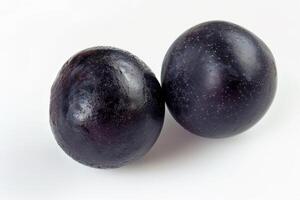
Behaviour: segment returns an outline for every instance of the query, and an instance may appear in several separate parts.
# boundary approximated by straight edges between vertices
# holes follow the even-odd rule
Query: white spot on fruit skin
[[[92,107],[88,101],[87,99],[83,99],[77,103],[77,105],[73,105],[72,103],[71,107],[74,106],[78,107],[76,108],[78,109],[72,109],[72,108],[70,109],[75,111],[72,114],[72,115],[76,120],[76,121],[80,122],[85,121],[90,117],[92,116]]]

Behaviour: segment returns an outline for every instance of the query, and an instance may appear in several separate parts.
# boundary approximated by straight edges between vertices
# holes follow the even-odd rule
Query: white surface
[[[154,199],[253,200],[300,199],[300,108],[299,104],[300,94],[300,11],[300,0],[270,1],[255,0],[249,1],[227,1],[201,0],[167,1],[107,0],[103,1],[53,0],[49,1],[29,0],[0,0],[0,89],[1,93],[0,102],[0,200],[15,199],[81,199],[101,199],[105,200],[120,199]],[[65,61],[75,53],[85,48],[100,45],[109,45],[128,50],[144,60],[160,80],[160,70],[163,57],[171,43],[184,31],[192,26],[205,21],[216,19],[231,21],[250,30],[263,39],[272,51],[276,59],[279,80],[276,98],[266,116],[254,127],[248,131],[235,137],[223,140],[208,140],[186,133],[167,113],[164,128],[161,136],[151,151],[141,160],[123,168],[111,170],[100,170],[87,167],[72,160],[58,147],[49,128],[48,117],[49,94],[51,85],[57,73]]]

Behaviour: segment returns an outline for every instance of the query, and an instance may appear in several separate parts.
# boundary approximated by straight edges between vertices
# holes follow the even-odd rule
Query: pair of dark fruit
[[[66,62],[56,78],[51,90],[50,121],[53,132],[58,143],[65,152],[74,159],[86,165],[99,168],[114,168],[122,166],[133,160],[138,159],[148,152],[157,139],[163,126],[165,107],[165,101],[170,112],[177,122],[190,132],[204,137],[219,138],[231,136],[242,132],[254,125],[265,113],[273,100],[276,91],[277,75],[274,59],[268,47],[254,34],[235,24],[219,21],[211,21],[193,27],[182,34],[170,47],[163,61],[161,77],[162,88],[154,75],[144,62],[128,52],[116,48],[106,47],[97,47],[84,50],[73,56]]]

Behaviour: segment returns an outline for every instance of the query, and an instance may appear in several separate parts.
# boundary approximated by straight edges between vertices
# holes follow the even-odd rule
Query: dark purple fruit
[[[175,119],[185,128],[191,132],[200,136],[216,138],[221,137],[225,137],[237,134],[249,128],[259,121],[268,109],[274,97],[277,83],[277,76],[274,58],[266,45],[254,34],[239,26],[231,23],[219,21],[214,21],[201,24],[191,28],[184,33],[172,44],[165,57],[161,77],[163,90],[168,108]]]
[[[51,92],[50,115],[50,121],[53,133],[58,143],[65,152],[74,159],[86,165],[99,168],[112,168],[119,167],[144,155],[152,147],[159,135],[163,124],[164,116],[164,101],[160,85],[155,76],[143,62],[133,55],[129,53],[118,49],[105,47],[95,47],[80,52],[71,58],[65,63],[53,85]]]

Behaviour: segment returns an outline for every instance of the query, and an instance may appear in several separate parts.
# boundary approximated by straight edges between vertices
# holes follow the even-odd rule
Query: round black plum
[[[50,124],[56,140],[62,149],[70,156],[74,159],[86,165],[98,168],[114,168],[122,166],[131,161],[139,158],[145,154],[150,149],[157,139],[159,135],[163,124],[164,116],[164,100],[160,85],[155,76],[145,64],[135,56],[125,51],[119,49],[108,47],[96,47],[81,51],[66,62],[56,78],[51,90],[50,115]]]
[[[186,129],[195,134],[206,137],[217,138],[231,136],[245,131],[259,121],[268,109],[274,97],[277,83],[277,73],[274,59],[270,51],[263,41],[252,33],[241,27],[232,23],[220,21],[211,21],[193,27],[182,34],[170,47],[164,59],[161,77],[162,81],[162,86],[168,108],[175,119],[179,123]]]

